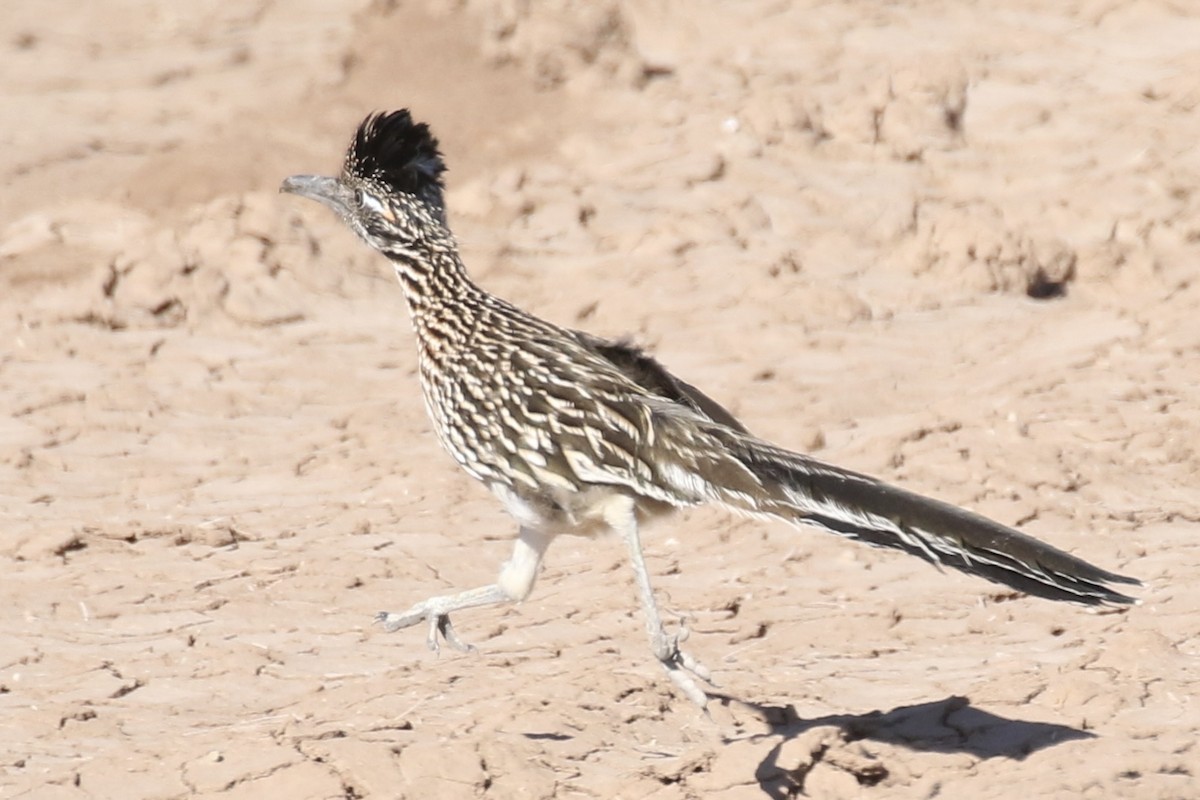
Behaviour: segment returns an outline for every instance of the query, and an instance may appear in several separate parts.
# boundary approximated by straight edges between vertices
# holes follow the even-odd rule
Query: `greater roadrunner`
[[[378,619],[389,632],[427,622],[429,647],[437,649],[439,636],[458,649],[470,649],[454,633],[448,615],[461,609],[522,600],[529,595],[544,554],[555,535],[618,531],[628,547],[654,652],[679,690],[703,708],[708,698],[691,676],[710,681],[709,673],[678,646],[684,634],[666,634],[655,600],[639,540],[639,522],[670,509],[712,502],[743,513],[817,527],[873,545],[905,551],[939,567],[944,565],[1044,598],[1094,605],[1134,602],[1105,584],[1140,584],[1137,580],[1109,572],[982,516],[757,439],[723,407],[634,347],[556,325],[531,315],[484,290],[469,278],[446,220],[442,175],[446,167],[430,129],[403,111],[368,116],[356,130],[339,177],[293,176],[280,189],[313,199],[333,209],[365,242],[389,259],[402,286],[414,324],[424,400],[438,438],[459,464],[498,497],[520,526],[514,550],[494,584],[426,600],[401,613],[380,613]]]

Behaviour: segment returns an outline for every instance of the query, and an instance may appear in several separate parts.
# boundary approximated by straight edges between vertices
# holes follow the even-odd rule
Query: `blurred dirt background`
[[[653,2],[111,0],[64,6],[6,0],[0,10],[0,518],[0,796],[7,798],[786,798],[1191,798],[1200,795],[1200,408],[1200,14],[1189,0]],[[1111,614],[1016,597],[987,584],[826,536],[697,510],[651,530],[647,554],[665,604],[692,619],[690,646],[722,684],[711,722],[673,694],[648,653],[621,542],[560,540],[532,599],[518,607],[462,614],[457,625],[479,652],[430,654],[419,630],[387,635],[371,626],[374,612],[489,581],[510,547],[513,523],[437,449],[421,407],[403,298],[384,264],[320,207],[275,193],[286,174],[336,171],[346,139],[366,112],[405,106],[433,124],[448,154],[451,218],[478,281],[555,322],[635,339],[736,411],[757,434],[981,511],[1147,583],[1142,606]]]

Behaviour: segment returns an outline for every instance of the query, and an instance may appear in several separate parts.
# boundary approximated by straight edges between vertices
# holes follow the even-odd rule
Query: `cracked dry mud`
[[[961,9],[942,3],[418,2],[93,2],[63,13],[29,0],[7,0],[1,13],[0,283],[5,346],[0,357],[0,556],[0,796],[38,798],[734,798],[751,797],[1195,798],[1200,668],[1200,324],[1199,20],[1186,3],[1026,0]],[[675,697],[648,654],[620,542],[560,540],[530,601],[457,619],[478,653],[430,655],[420,636],[372,628],[374,612],[489,580],[509,549],[512,522],[436,448],[414,382],[415,355],[399,291],[380,262],[327,215],[274,193],[283,175],[334,169],[349,131],[367,111],[404,106],[433,123],[449,155],[450,212],[473,274],[489,288],[546,317],[607,335],[632,335],[770,439],[977,509],[1146,582],[1142,606],[1102,614],[1028,599],[825,535],[695,510],[649,531],[647,557],[666,607],[689,618],[691,648],[722,684],[711,722]]]

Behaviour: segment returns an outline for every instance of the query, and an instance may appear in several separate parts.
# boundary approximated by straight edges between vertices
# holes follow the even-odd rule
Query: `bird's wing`
[[[626,341],[613,341],[579,331],[572,331],[578,342],[610,363],[624,376],[652,394],[683,406],[715,422],[741,433],[748,433],[747,428],[729,411],[696,387],[674,375],[655,359],[636,346]]]

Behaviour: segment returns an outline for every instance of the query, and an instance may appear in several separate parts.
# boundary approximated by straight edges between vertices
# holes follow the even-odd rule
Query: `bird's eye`
[[[363,210],[378,214],[383,214],[385,210],[384,204],[374,196],[360,189],[355,191],[355,201]]]

